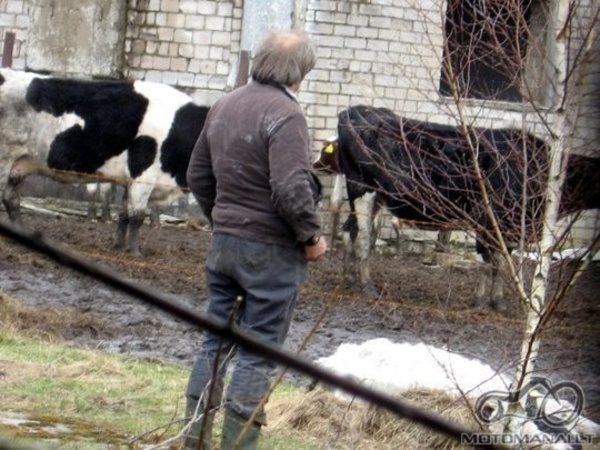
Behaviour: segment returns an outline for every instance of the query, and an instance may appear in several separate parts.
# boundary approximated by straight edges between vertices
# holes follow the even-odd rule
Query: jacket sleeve
[[[207,139],[208,119],[198,139],[192,152],[187,172],[187,182],[191,191],[212,228],[212,210],[215,204],[216,190],[216,180],[213,171],[209,145]]]
[[[294,230],[297,242],[303,242],[320,233],[321,224],[318,206],[321,195],[321,185],[317,177],[312,173],[309,155],[309,141],[308,128],[304,114],[300,110],[278,121],[277,126],[271,128],[269,136],[269,158],[270,180],[272,192],[272,201],[277,212]]]

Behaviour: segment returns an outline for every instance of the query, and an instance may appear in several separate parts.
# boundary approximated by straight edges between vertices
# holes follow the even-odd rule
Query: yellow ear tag
[[[329,143],[324,149],[324,153],[328,154],[332,154],[334,151],[334,149],[333,144]]]

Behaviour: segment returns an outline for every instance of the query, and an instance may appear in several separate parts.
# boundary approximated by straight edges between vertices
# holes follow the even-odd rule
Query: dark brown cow
[[[468,133],[477,150],[477,167],[473,164],[466,139],[461,130],[451,126],[402,118],[387,109],[360,105],[343,110],[339,115],[337,141],[325,144],[315,168],[337,174],[339,180],[345,178],[350,209],[350,215],[344,226],[357,253],[361,285],[372,288],[368,260],[371,249],[373,218],[380,208],[385,208],[396,218],[426,225],[459,230],[476,229],[477,250],[492,267],[492,305],[502,305],[503,283],[499,276],[500,256],[494,249],[498,248],[498,242],[484,202],[475,170],[480,169],[494,215],[506,242],[527,245],[538,239],[548,168],[548,147],[543,140],[516,129],[495,129],[469,128]],[[600,208],[600,159],[570,155],[561,206],[561,213]],[[476,296],[482,301],[484,294],[483,284]]]

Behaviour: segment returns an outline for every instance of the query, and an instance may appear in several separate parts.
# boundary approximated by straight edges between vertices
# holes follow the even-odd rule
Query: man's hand
[[[327,243],[325,239],[320,235],[315,244],[311,245],[304,245],[304,256],[307,261],[316,261],[320,259],[324,255],[327,250]]]

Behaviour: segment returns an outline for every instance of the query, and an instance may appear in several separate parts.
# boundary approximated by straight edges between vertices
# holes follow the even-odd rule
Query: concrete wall
[[[112,2],[108,0],[1,0],[0,5],[0,45],[7,30],[17,35],[13,67],[55,71],[81,72],[83,76],[122,73],[125,77],[163,82],[188,92],[198,103],[211,104],[234,86],[241,50],[250,49],[267,28],[286,28],[291,24],[310,33],[318,46],[319,62],[303,84],[300,99],[306,111],[316,154],[322,141],[336,132],[337,113],[347,106],[362,103],[388,107],[408,117],[447,123],[457,123],[457,107],[438,93],[443,47],[444,16],[446,5],[444,0],[255,0],[125,0]],[[474,124],[482,126],[525,126],[540,132],[539,117],[547,115],[546,111],[503,102],[465,101],[463,112]],[[578,126],[578,152],[597,151],[599,105],[597,75],[588,75],[589,86],[584,90],[586,117]],[[122,23],[121,32],[95,33],[93,41],[75,21],[87,21],[97,30],[107,30],[109,24]],[[81,35],[82,49],[75,49],[67,55],[61,50],[62,42],[77,42],[76,35]],[[39,16],[48,5],[54,5],[55,16],[60,12],[63,18],[59,21]],[[586,219],[583,235],[589,235],[599,216],[594,214],[595,219]],[[583,9],[578,18],[584,31],[591,11]],[[596,73],[600,58],[597,51],[600,46],[595,42]],[[81,3],[89,13],[72,11]],[[579,46],[585,37],[581,35],[573,41]],[[35,47],[44,44],[43,56]],[[115,61],[121,61],[122,66],[115,70]],[[542,56],[546,50],[542,45],[539,50]],[[52,38],[43,43],[43,35]]]
[[[126,19],[126,0],[63,0],[59,1],[37,0],[30,0],[29,11],[30,26],[28,32],[26,51],[28,68],[35,71],[50,71],[63,74],[90,75],[101,77],[119,77],[122,72],[123,41]]]

